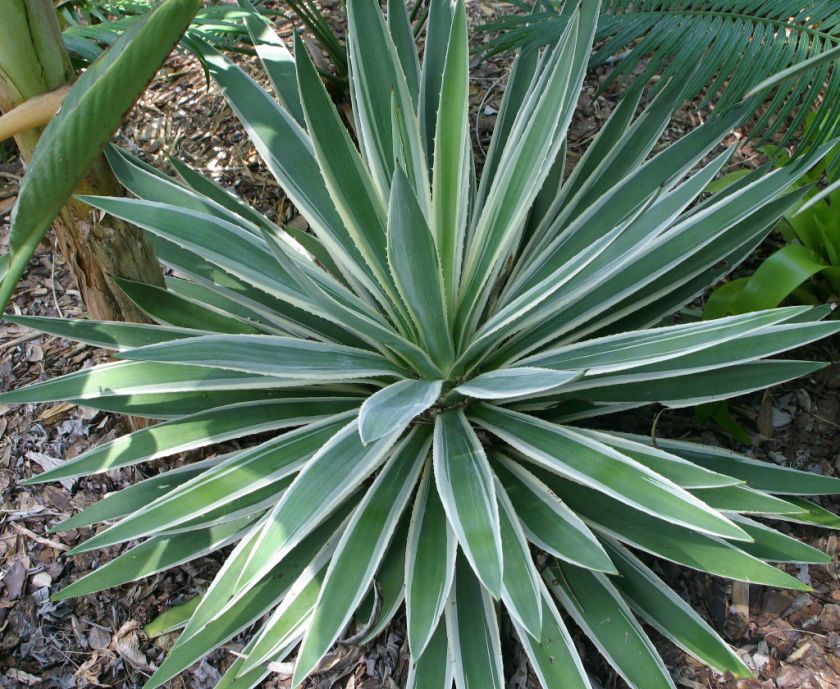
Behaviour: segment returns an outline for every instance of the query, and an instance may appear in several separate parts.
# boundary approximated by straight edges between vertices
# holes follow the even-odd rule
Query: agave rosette
[[[477,183],[468,131],[468,35],[463,4],[433,0],[422,63],[401,1],[389,2],[387,19],[372,0],[348,1],[348,43],[353,111],[352,137],[300,43],[292,53],[255,14],[246,20],[277,99],[210,46],[195,45],[274,176],[313,231],[279,227],[212,182],[177,161],[177,181],[116,149],[108,152],[114,171],[136,198],[86,198],[95,207],[147,229],[164,263],[177,271],[164,288],[122,281],[119,285],[158,325],[16,318],[47,332],[118,350],[120,360],[5,394],[4,402],[77,401],[96,408],[159,419],[159,423],[90,450],[32,479],[43,481],[98,473],[269,431],[246,448],[154,475],[67,519],[58,529],[109,523],[75,552],[132,542],[137,544],[58,593],[61,599],[128,582],[235,544],[212,584],[185,616],[177,642],[146,686],[159,686],[244,629],[263,620],[218,686],[242,688],[258,685],[272,662],[296,653],[294,685],[304,680],[339,639],[367,642],[405,606],[413,688],[505,687],[498,615],[507,614],[543,688],[590,686],[564,621],[573,619],[633,688],[674,687],[642,624],[648,624],[717,670],[749,675],[736,653],[650,568],[651,556],[735,580],[800,589],[805,585],[768,562],[825,562],[829,559],[756,518],[837,526],[837,518],[804,497],[839,492],[840,481],[752,460],[714,447],[592,429],[586,420],[654,402],[676,407],[729,397],[809,374],[820,364],[768,358],[839,330],[819,308],[785,308],[704,322],[663,325],[671,314],[749,254],[803,191],[786,191],[814,159],[752,174],[718,195],[702,195],[733,150],[715,153],[722,139],[750,113],[749,103],[720,114],[656,153],[653,148],[682,98],[685,80],[677,75],[640,110],[641,86],[628,93],[570,174],[564,175],[566,133],[586,70],[599,3],[567,4],[568,26],[556,46],[521,54],[514,64],[483,171]]]

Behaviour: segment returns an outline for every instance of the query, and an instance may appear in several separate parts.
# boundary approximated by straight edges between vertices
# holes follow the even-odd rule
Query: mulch
[[[107,495],[155,472],[156,466],[129,467],[89,478],[27,488],[19,481],[131,430],[125,419],[75,404],[0,406],[0,656],[0,688],[66,689],[89,686],[140,687],[177,637],[173,634],[149,640],[142,626],[173,605],[187,600],[208,587],[223,558],[206,557],[135,583],[60,603],[50,602],[50,594],[123,551],[124,545],[68,557],[65,552],[92,534],[89,528],[51,535],[48,527]],[[756,674],[756,679],[735,681],[710,671],[663,640],[655,637],[677,686],[693,689],[840,689],[840,565],[836,535],[803,526],[787,525],[780,528],[835,556],[833,564],[789,569],[814,587],[813,593],[797,595],[752,585],[747,601],[734,601],[731,583],[663,564],[660,571],[732,644]],[[206,84],[200,67],[191,59],[174,55],[131,114],[119,136],[119,143],[162,169],[169,169],[167,155],[177,156],[227,186],[273,220],[294,221],[294,213],[215,88]],[[669,413],[659,420],[659,433],[730,446],[769,461],[839,477],[840,366],[836,364],[811,377],[733,403],[733,410],[753,440],[749,448],[738,448],[730,437],[695,420],[690,413]],[[107,361],[110,354],[4,322],[0,326],[0,389],[8,390]],[[399,619],[375,641],[364,647],[339,647],[307,685],[312,688],[372,689],[404,687],[408,663],[403,620]],[[50,236],[35,254],[14,296],[12,308],[16,313],[68,317],[83,315],[78,290]],[[471,88],[473,138],[479,159],[488,145],[509,66],[508,57],[473,62]],[[570,160],[581,153],[608,116],[619,94],[618,86],[595,96],[603,71],[588,78],[570,132]],[[169,684],[172,688],[210,689],[244,644],[241,635]],[[0,252],[6,249],[9,217],[22,171],[14,156],[0,152]],[[625,686],[578,631],[575,637],[596,689],[613,689]],[[520,648],[508,643],[509,688],[538,687]],[[663,141],[675,139],[699,123],[699,116],[686,107],[663,134]],[[801,357],[838,362],[837,339],[802,350]],[[489,20],[498,10],[494,3],[479,2],[471,5],[472,23]],[[290,687],[289,666],[283,664],[262,686],[274,689]],[[745,146],[735,164],[754,164],[754,153]],[[168,461],[167,467],[195,460],[194,452]],[[840,502],[827,498],[822,504],[837,512]],[[640,415],[633,423],[644,428],[652,419]],[[514,638],[509,624],[503,621],[503,638]],[[243,64],[256,76],[254,61],[246,57]]]

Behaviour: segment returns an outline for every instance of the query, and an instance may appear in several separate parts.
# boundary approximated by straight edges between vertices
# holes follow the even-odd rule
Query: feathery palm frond
[[[739,101],[750,89],[770,75],[840,46],[840,4],[835,0],[608,0],[603,6],[596,36],[596,49],[589,67],[610,63],[615,65],[602,87],[619,78],[631,76],[644,64],[646,78],[657,71],[666,74],[687,64],[698,65],[686,82],[685,96],[688,100],[704,93],[700,107],[711,105],[725,110]],[[836,135],[840,122],[840,70],[836,61],[820,64],[775,89],[766,106],[751,125],[751,136],[762,141],[783,129],[782,146],[802,130],[799,149],[805,150]],[[539,0],[531,13],[505,16],[483,27],[485,31],[503,32],[481,48],[495,52],[527,46],[540,46],[555,42],[565,29],[568,15],[551,0]],[[813,108],[819,113],[805,126],[805,119]]]

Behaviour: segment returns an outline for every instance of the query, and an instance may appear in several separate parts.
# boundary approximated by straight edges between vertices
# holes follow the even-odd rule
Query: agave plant
[[[137,198],[85,198],[88,204],[148,229],[164,262],[178,272],[165,289],[122,280],[121,288],[160,324],[145,325],[19,317],[11,320],[116,351],[120,360],[4,394],[2,402],[68,400],[163,421],[93,449],[30,480],[40,482],[104,472],[247,436],[255,441],[140,481],[57,525],[58,530],[108,523],[73,552],[140,542],[56,594],[60,600],[131,581],[235,544],[209,588],[191,605],[176,644],[146,686],[157,687],[259,620],[263,621],[218,686],[238,689],[258,685],[271,663],[296,653],[293,685],[303,682],[337,641],[363,643],[375,637],[405,606],[411,688],[505,687],[499,617],[507,615],[544,689],[590,686],[566,624],[574,620],[633,688],[674,687],[642,624],[647,624],[717,670],[749,675],[739,658],[655,572],[655,558],[736,580],[805,591],[806,585],[768,562],[827,562],[826,556],[757,520],[770,519],[837,527],[837,518],[804,497],[839,492],[840,480],[755,461],[718,448],[609,431],[606,415],[653,403],[676,407],[730,397],[814,372],[821,364],[767,358],[839,330],[840,324],[820,322],[827,310],[796,306],[696,323],[675,324],[667,318],[748,254],[804,191],[785,192],[813,163],[813,157],[750,176],[711,197],[702,192],[733,153],[718,144],[753,109],[749,102],[722,113],[653,155],[653,148],[681,99],[682,80],[674,79],[640,110],[641,87],[628,94],[568,177],[564,173],[564,142],[588,60],[599,10],[595,0],[578,2],[557,45],[517,57],[479,183],[476,179],[468,128],[468,33],[463,3],[433,0],[422,65],[401,2],[392,2],[387,20],[372,0],[348,1],[348,36],[355,142],[301,44],[294,45],[294,58],[278,38],[255,41],[279,100],[208,45],[199,46],[215,79],[280,185],[314,232],[279,227],[212,182],[177,161],[178,181],[115,149],[108,154],[116,174]]]

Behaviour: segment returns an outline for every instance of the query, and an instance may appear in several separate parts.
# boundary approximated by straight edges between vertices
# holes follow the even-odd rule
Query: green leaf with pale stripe
[[[662,580],[629,551],[618,543],[607,541],[607,548],[621,575],[612,580],[630,606],[639,617],[688,653],[720,672],[731,672],[735,677],[747,678],[753,675],[739,657],[693,609]]]
[[[467,559],[486,588],[496,597],[500,596],[502,581],[502,548],[498,507],[492,475],[483,447],[461,410],[442,412],[436,416],[433,454],[435,483],[449,522]]]
[[[317,664],[336,640],[371,584],[404,509],[412,493],[431,445],[431,429],[417,429],[410,433],[393,454],[370,488],[348,524],[332,558],[311,620],[299,651],[292,683],[298,685]]]
[[[106,471],[155,459],[239,437],[306,424],[356,407],[357,400],[310,400],[305,398],[233,405],[185,417],[139,430],[90,450],[48,471],[34,477],[28,482],[36,483]]]
[[[428,409],[436,402],[442,388],[442,381],[402,380],[383,388],[366,399],[359,410],[359,431],[362,441],[366,443],[379,439],[396,429],[401,428]]]
[[[483,404],[472,411],[470,416],[483,426],[537,463],[553,472],[599,491],[646,513],[668,519],[689,529],[729,538],[747,540],[743,531],[726,518],[672,482],[606,445],[579,434],[571,428],[548,423],[532,417]]]
[[[565,564],[560,564],[545,571],[544,575],[551,590],[601,653],[633,689],[676,689],[664,663],[655,648],[619,592],[605,575]]]
[[[401,369],[379,355],[365,350],[334,344],[315,342],[295,338],[261,335],[209,335],[190,339],[186,348],[178,341],[136,348],[120,354],[123,358],[139,361],[151,361],[175,364],[186,361],[194,365],[302,380],[321,379],[326,381],[402,374]]]
[[[457,548],[457,539],[451,528],[431,475],[432,468],[430,462],[426,468],[416,496],[407,537],[405,566],[406,610],[408,641],[414,658],[421,658],[437,632],[454,577]]]
[[[456,575],[445,616],[447,634],[452,648],[456,686],[462,688],[503,689],[505,685],[501,654],[501,645],[495,607],[489,593],[476,577],[472,568],[465,558],[459,556],[456,563]]]
[[[501,399],[525,396],[548,391],[561,386],[580,377],[582,373],[578,371],[559,371],[545,368],[527,367],[512,368],[496,370],[481,374],[458,386],[455,391],[466,396],[481,399]]]

